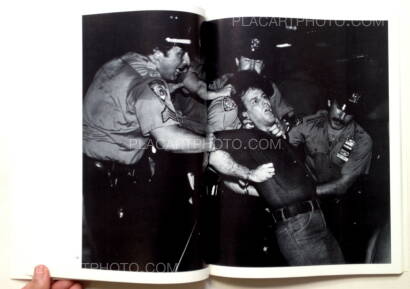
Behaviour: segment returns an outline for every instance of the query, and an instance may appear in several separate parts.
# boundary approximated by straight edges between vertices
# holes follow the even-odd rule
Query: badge
[[[234,100],[233,100],[229,97],[225,97],[223,100],[223,105],[224,111],[229,111],[233,110],[237,108],[237,106]]]
[[[250,43],[250,49],[253,53],[254,52],[259,49],[261,45],[261,41],[257,38],[253,38]]]
[[[337,152],[337,157],[345,162],[347,162],[348,161],[353,148],[356,142],[351,138],[347,138],[345,142],[338,153]]]
[[[167,87],[164,81],[156,79],[152,81],[148,84],[153,93],[157,96],[163,101],[165,101],[165,98],[170,95]]]

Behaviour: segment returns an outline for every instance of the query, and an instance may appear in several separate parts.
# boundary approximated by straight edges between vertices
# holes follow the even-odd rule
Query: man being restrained
[[[277,118],[273,113],[269,99],[273,92],[270,83],[253,72],[243,71],[235,78],[235,93],[232,98],[237,103],[239,116],[253,122],[254,128],[223,131],[215,133],[216,139],[216,150],[210,154],[209,164],[227,179],[225,184],[237,192],[253,194],[258,193],[265,201],[275,223],[274,232],[281,252],[289,266],[323,264],[340,264],[345,262],[338,243],[328,229],[315,192],[315,184],[301,162],[297,159],[288,143],[273,130],[277,128],[276,124]],[[251,183],[249,177],[252,173],[252,169],[267,163],[274,163],[275,173],[272,178],[260,183]]]

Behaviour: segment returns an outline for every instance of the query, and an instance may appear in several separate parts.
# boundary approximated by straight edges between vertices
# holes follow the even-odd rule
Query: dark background
[[[372,21],[354,22],[355,28],[348,22],[332,21],[314,20],[318,22],[302,22],[303,19],[285,19],[273,18],[277,24],[269,27],[250,25],[252,18],[243,18],[243,25],[233,24],[233,20],[229,18],[205,23],[202,28],[202,51],[206,59],[206,70],[208,80],[212,80],[225,73],[236,71],[234,60],[239,46],[253,38],[259,38],[263,43],[265,55],[265,65],[264,74],[270,77],[278,84],[294,79],[303,77],[308,82],[314,83],[321,88],[324,94],[335,91],[360,91],[366,98],[366,112],[370,113],[382,104],[386,104],[371,116],[375,118],[388,118],[388,92],[387,33],[388,25],[387,21]],[[286,48],[276,48],[276,44],[289,43],[293,46]]]
[[[128,52],[136,52],[145,55],[152,53],[153,48],[161,42],[167,37],[178,38],[188,38],[192,40],[192,45],[190,45],[188,50],[191,57],[199,54],[199,30],[200,24],[203,20],[199,15],[190,13],[170,11],[140,11],[136,12],[129,12],[89,15],[83,16],[83,93],[84,95],[96,72],[103,64],[112,59],[120,56]]]

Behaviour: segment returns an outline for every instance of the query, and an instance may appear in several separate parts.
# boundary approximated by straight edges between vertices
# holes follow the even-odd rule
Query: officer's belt
[[[133,175],[142,171],[147,171],[148,169],[147,165],[144,163],[145,159],[143,159],[139,160],[137,164],[129,164],[131,165],[123,164],[114,161],[100,160],[89,157],[87,155],[83,154],[83,160],[97,169],[103,170],[110,173],[119,173],[117,174],[126,173],[131,173],[131,171]]]
[[[298,203],[285,207],[276,210],[272,212],[273,220],[274,218],[275,223],[282,222],[286,220],[299,214],[310,212],[321,208],[320,207],[319,203],[316,199],[314,200],[310,200]]]

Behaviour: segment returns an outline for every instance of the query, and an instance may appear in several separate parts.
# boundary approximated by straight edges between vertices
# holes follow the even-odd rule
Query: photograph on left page
[[[203,155],[212,143],[206,136],[206,91],[201,80],[201,62],[199,50],[199,26],[203,20],[202,16],[193,13],[169,11],[140,11],[91,15],[83,15],[83,209],[82,268],[118,271],[147,272],[176,272],[198,270],[205,268],[199,249],[198,194]]]

